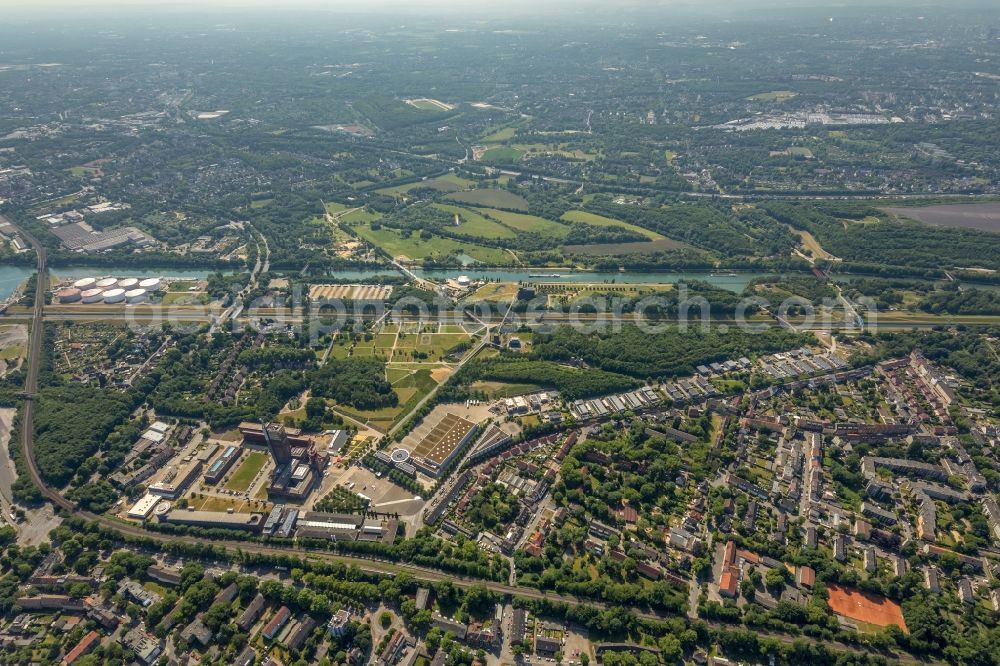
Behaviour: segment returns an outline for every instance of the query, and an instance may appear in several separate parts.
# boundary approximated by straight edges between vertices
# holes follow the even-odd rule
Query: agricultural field
[[[1000,203],[985,203],[981,204],[963,204],[931,206],[915,208],[892,207],[882,209],[894,216],[914,220],[928,225],[969,229],[1000,233]]]

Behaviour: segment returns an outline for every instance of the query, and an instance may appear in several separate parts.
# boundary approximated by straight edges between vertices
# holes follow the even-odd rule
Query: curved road
[[[25,400],[21,429],[22,452],[30,476],[45,498],[64,511],[123,534],[149,539],[162,543],[176,541],[177,537],[154,532],[82,510],[55,489],[47,485],[37,467],[33,447],[34,424],[33,419],[34,404],[37,392],[38,372],[44,320],[45,295],[48,287],[48,276],[45,248],[32,236],[21,229],[20,233],[34,248],[37,258],[37,278],[28,357],[28,369],[23,396]],[[407,573],[419,580],[430,582],[451,581],[462,588],[481,585],[498,594],[605,609],[609,606],[602,602],[546,592],[533,588],[459,576],[428,568],[402,563],[337,554],[294,547],[281,547],[249,542],[210,539],[190,536],[186,540],[223,548],[229,555],[240,551],[254,554],[295,556],[356,566],[367,572],[389,575]],[[755,632],[787,643],[802,640],[812,643],[822,643],[837,650],[858,653],[867,652],[854,646],[839,643],[818,641],[808,637],[760,631]],[[630,609],[637,617],[653,620],[679,618],[676,615]],[[718,628],[738,629],[741,625],[729,625],[702,620],[704,624]],[[909,657],[892,656],[902,663],[929,663]]]

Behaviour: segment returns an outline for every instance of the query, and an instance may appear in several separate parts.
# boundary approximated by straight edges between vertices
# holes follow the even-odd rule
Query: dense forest
[[[313,395],[332,399],[341,404],[367,410],[398,405],[398,397],[386,378],[384,361],[375,358],[350,357],[343,359],[331,359],[320,368],[309,374],[309,385]]]
[[[900,275],[912,274],[916,271],[950,269],[958,267],[977,267],[995,270],[1000,269],[1000,255],[997,251],[996,235],[972,229],[940,227],[905,221],[888,221],[884,212],[866,205],[842,202],[802,202],[768,201],[761,206],[769,215],[783,223],[813,234],[826,251],[846,261],[869,265],[895,267]]]
[[[812,336],[800,334],[777,328],[769,328],[760,332],[750,332],[732,327],[724,332],[715,327],[706,331],[675,328],[660,332],[647,332],[634,325],[625,325],[618,331],[602,331],[587,333],[568,327],[558,327],[552,333],[535,335],[532,353],[538,358],[550,361],[584,363],[590,367],[642,379],[667,377],[694,373],[698,365],[783,350],[806,344]]]

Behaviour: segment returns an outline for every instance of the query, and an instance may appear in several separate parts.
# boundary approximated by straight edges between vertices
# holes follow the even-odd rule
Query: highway
[[[35,250],[37,258],[37,279],[28,354],[28,370],[26,375],[21,430],[21,443],[24,460],[29,475],[44,497],[61,510],[125,535],[152,540],[161,543],[177,541],[178,537],[149,531],[141,527],[82,510],[45,481],[36,464],[34,448],[34,409],[38,388],[38,374],[45,316],[45,296],[48,285],[48,273],[45,248],[32,236],[21,230],[22,234]],[[461,587],[480,585],[498,594],[605,609],[610,607],[604,603],[540,590],[533,588],[459,576],[438,570],[408,564],[293,547],[282,547],[243,541],[212,539],[189,536],[182,538],[188,542],[196,542],[222,549],[229,555],[244,553],[291,556],[320,561],[356,566],[367,572],[391,576],[406,572],[418,580],[428,582],[449,581]],[[812,643],[822,643],[835,650],[858,653],[866,652],[854,646],[798,636],[755,630],[759,634],[787,643],[801,640]],[[631,609],[632,613],[641,618],[653,620],[683,617],[656,612]],[[929,663],[906,656],[892,655],[902,663]],[[720,629],[731,629],[739,627],[701,620],[704,624]],[[511,313],[509,308],[502,319]]]
[[[154,304],[93,306],[74,304],[48,307],[43,315],[44,321],[115,321],[145,325],[158,324],[209,324],[219,321],[226,311],[208,306],[159,306]],[[511,317],[512,323],[534,327],[579,323],[584,325],[646,322],[655,325],[678,324],[673,320],[654,320],[631,314],[601,313],[565,313],[557,311],[542,311]],[[938,316],[913,313],[912,317],[891,317],[889,312],[884,319],[876,316],[864,321],[864,329],[886,331],[920,329],[959,325],[984,326],[1000,324],[1000,316]],[[755,319],[745,321],[749,327],[778,326],[799,331],[837,331],[858,332],[858,324],[850,320],[825,322],[818,315],[815,322],[804,322],[798,319]],[[242,325],[265,319],[289,325],[302,324],[306,319],[297,312],[252,308],[239,310],[234,319]],[[12,306],[0,314],[0,318],[15,321],[34,319],[34,311],[18,306]],[[484,326],[495,327],[506,318],[503,312],[477,313],[473,316]],[[466,313],[456,310],[432,315],[432,320],[447,323],[461,323]],[[357,319],[377,319],[386,313],[348,312],[341,316]],[[392,315],[396,321],[427,321],[419,316],[397,312]],[[732,320],[714,319],[706,323],[714,326],[739,326]],[[695,316],[687,324],[696,328],[704,323]]]

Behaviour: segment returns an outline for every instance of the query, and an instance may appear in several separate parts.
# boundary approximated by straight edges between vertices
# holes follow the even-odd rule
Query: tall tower
[[[273,423],[266,423],[263,428],[264,437],[276,464],[281,465],[289,463],[292,459],[291,448],[287,435],[283,426]]]

